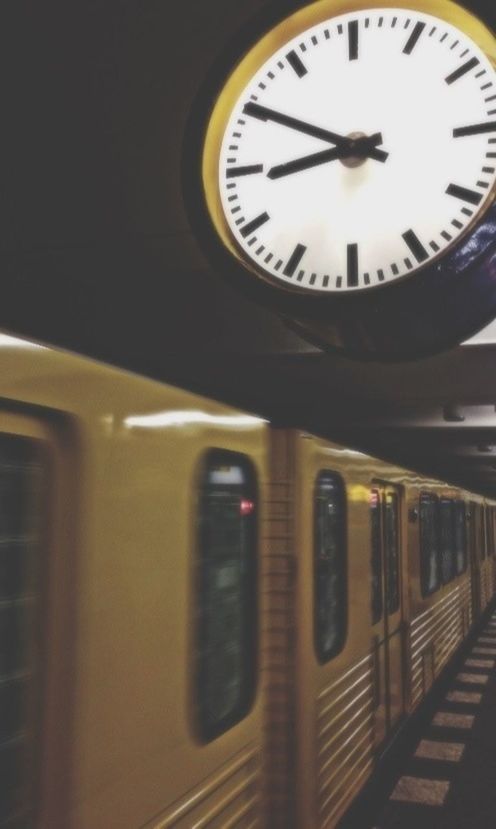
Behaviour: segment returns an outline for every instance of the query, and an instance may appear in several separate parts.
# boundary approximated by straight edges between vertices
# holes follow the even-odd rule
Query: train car
[[[126,827],[169,827],[261,825],[263,734],[262,685],[259,680],[259,642],[263,600],[258,584],[259,532],[265,498],[267,426],[262,420],[205,399],[48,348],[3,335],[0,339],[1,402],[0,407],[0,620],[0,719],[1,723],[0,826],[50,829],[122,829]]]
[[[494,507],[481,498],[296,430],[275,428],[262,419],[196,395],[47,347],[0,333],[0,827],[14,829],[255,829],[334,827],[372,771],[382,750],[423,696],[493,595]]]
[[[416,708],[491,598],[482,568],[481,535],[473,534],[487,508],[481,498],[298,431],[272,430],[268,549],[271,560],[271,605],[269,609],[268,682],[269,825],[276,827],[334,827],[370,775],[379,755],[408,715]],[[475,607],[471,585],[481,597]],[[277,729],[270,718],[277,711]]]

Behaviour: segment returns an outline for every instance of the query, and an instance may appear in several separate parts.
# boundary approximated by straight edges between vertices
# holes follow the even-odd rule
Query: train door
[[[379,744],[391,734],[404,712],[403,666],[404,662],[403,607],[401,584],[402,554],[400,513],[401,503],[400,490],[388,484],[374,484],[371,495],[372,567],[372,614],[375,658],[376,714],[375,743]]]

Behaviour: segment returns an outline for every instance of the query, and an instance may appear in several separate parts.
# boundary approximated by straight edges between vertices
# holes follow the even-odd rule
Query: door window
[[[382,548],[381,525],[381,509],[380,492],[374,488],[371,492],[370,501],[371,537],[371,565],[372,587],[372,624],[379,622],[383,615],[383,596],[382,573]]]
[[[455,556],[456,574],[460,575],[466,570],[467,564],[466,525],[466,516],[465,503],[461,500],[454,501],[454,532]]]
[[[387,572],[387,608],[388,614],[393,614],[399,609],[400,603],[400,574],[399,570],[400,552],[399,545],[400,541],[399,536],[399,518],[398,497],[396,493],[390,492],[386,492],[385,501],[385,534],[386,550]]]
[[[428,493],[420,494],[419,509],[420,555],[421,591],[424,597],[439,589],[440,581],[438,529],[437,497]]]
[[[447,583],[454,577],[455,567],[454,506],[454,500],[446,498],[441,498],[439,504],[440,551],[441,557],[441,573],[443,585]]]
[[[253,700],[255,687],[257,616],[256,484],[254,471],[247,458],[231,452],[214,450],[207,457],[200,486],[197,624],[197,679],[196,694],[200,732],[207,741],[226,731],[247,714]]]
[[[485,521],[485,511],[483,505],[478,505],[479,523],[479,540],[480,556],[483,561],[486,557],[486,544]]]
[[[326,470],[320,472],[315,483],[314,496],[314,604],[315,611],[314,628],[314,637],[316,652],[320,662],[325,662],[338,654],[344,645],[346,635],[347,615],[346,548],[346,501],[344,483],[339,475]]]

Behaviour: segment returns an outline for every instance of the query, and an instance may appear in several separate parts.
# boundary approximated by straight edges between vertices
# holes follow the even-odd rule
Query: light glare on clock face
[[[224,216],[237,245],[258,271],[295,288],[317,291],[355,291],[404,277],[449,248],[491,201],[496,178],[496,86],[493,65],[475,43],[451,24],[423,12],[386,8],[353,12],[322,22],[289,41],[264,64],[239,96],[227,123],[220,152],[219,187]]]

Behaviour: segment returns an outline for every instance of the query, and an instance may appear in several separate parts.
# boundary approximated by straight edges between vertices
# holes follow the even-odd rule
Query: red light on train
[[[255,508],[255,504],[253,501],[246,499],[241,499],[240,504],[240,511],[241,515],[246,516],[252,514]]]

